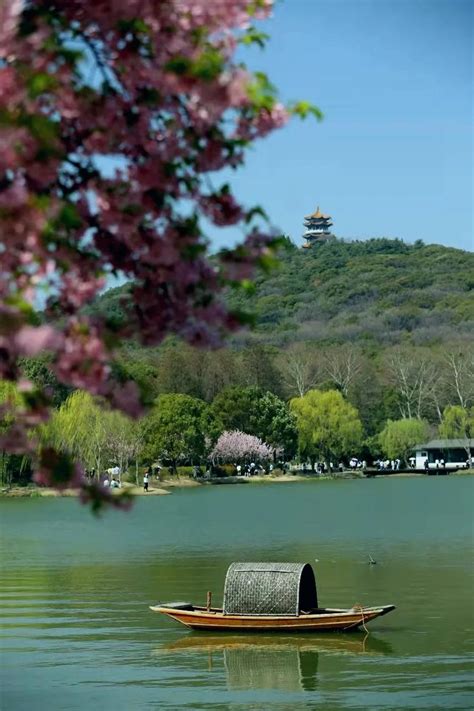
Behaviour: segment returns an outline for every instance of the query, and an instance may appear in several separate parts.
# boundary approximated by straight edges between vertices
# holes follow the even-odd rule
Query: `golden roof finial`
[[[316,211],[310,215],[307,216],[307,218],[319,218],[330,219],[330,216],[328,215],[323,214],[320,210],[320,208],[318,204]]]

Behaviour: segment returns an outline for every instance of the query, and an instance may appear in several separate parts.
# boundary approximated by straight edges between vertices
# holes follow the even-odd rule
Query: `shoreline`
[[[161,496],[171,494],[173,489],[195,488],[205,486],[212,486],[252,484],[285,483],[308,481],[359,480],[381,478],[439,478],[435,475],[427,475],[423,472],[375,473],[364,474],[347,471],[334,476],[297,473],[274,476],[269,475],[248,477],[236,476],[196,480],[188,477],[182,477],[175,479],[167,479],[151,483],[147,492],[141,487],[127,482],[119,489],[114,490],[118,493],[127,490],[134,496]],[[17,486],[0,488],[0,498],[52,498],[73,497],[77,495],[77,489],[69,489],[59,490],[49,487],[42,487],[32,484],[23,487]],[[474,469],[449,472],[449,476],[462,476],[474,474]]]

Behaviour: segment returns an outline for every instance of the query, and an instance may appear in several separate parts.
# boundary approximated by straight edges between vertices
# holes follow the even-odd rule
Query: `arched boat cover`
[[[297,563],[242,562],[230,564],[225,580],[223,610],[224,614],[261,615],[288,615],[297,616],[303,611],[308,611],[318,607],[316,585],[313,569],[308,563]]]

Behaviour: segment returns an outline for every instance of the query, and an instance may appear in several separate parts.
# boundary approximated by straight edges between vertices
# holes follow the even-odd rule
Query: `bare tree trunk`
[[[293,397],[296,393],[299,397],[303,397],[312,387],[315,387],[320,379],[320,369],[316,361],[313,349],[304,344],[295,344],[286,350],[279,359],[279,369],[289,394]]]
[[[402,417],[410,419],[414,417],[421,419],[429,409],[428,405],[437,397],[436,390],[440,376],[437,367],[431,360],[431,356],[425,352],[415,351],[404,351],[400,349],[395,349],[388,356],[386,360],[389,381],[393,384],[398,393],[399,399],[399,407]]]
[[[352,346],[339,346],[327,349],[324,353],[324,369],[327,376],[338,388],[346,398],[350,388],[363,369],[363,360],[360,352]]]
[[[461,407],[466,408],[474,401],[474,353],[471,347],[463,348],[463,353],[456,353],[450,352],[446,354],[445,361],[448,367],[448,377],[447,375],[448,386],[452,393],[457,399]]]

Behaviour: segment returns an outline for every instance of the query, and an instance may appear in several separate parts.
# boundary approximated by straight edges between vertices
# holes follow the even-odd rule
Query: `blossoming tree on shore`
[[[219,437],[210,455],[210,461],[224,463],[241,463],[260,462],[272,460],[275,453],[275,449],[264,442],[260,438],[238,431],[225,431]]]
[[[167,334],[176,333],[192,344],[218,344],[226,332],[237,327],[243,317],[226,309],[221,293],[250,276],[255,266],[269,264],[276,241],[259,206],[240,206],[227,184],[213,185],[209,176],[224,168],[235,168],[243,162],[246,148],[255,140],[284,125],[293,112],[303,117],[318,110],[303,101],[284,108],[264,73],[252,73],[233,57],[239,44],[264,44],[265,36],[252,24],[269,16],[272,0],[94,0],[4,0],[0,7],[0,258],[1,262],[0,377],[18,383],[26,406],[16,412],[14,447],[32,452],[35,445],[27,431],[47,418],[50,404],[48,391],[36,389],[21,373],[20,360],[47,350],[52,356],[51,367],[59,381],[102,397],[133,415],[141,409],[137,389],[132,383],[115,384],[110,372],[117,339],[137,335],[143,343],[159,343]],[[86,317],[83,308],[99,293],[110,276],[122,276],[133,283],[124,325]],[[246,236],[239,246],[223,251],[212,263],[207,256],[207,240],[201,224],[203,217],[218,226],[243,225]],[[50,450],[39,462],[42,479],[54,484],[59,466]],[[44,303],[44,319],[40,321],[34,307]],[[13,446],[7,432],[2,447]],[[71,468],[71,477],[80,480],[80,472]],[[90,487],[90,497],[101,495]]]

